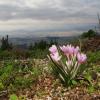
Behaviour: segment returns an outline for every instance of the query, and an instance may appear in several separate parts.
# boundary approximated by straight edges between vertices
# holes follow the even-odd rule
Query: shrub
[[[12,44],[9,43],[9,41],[8,34],[7,36],[2,38],[1,43],[1,50],[11,50],[12,48]]]
[[[96,32],[94,30],[90,29],[88,32],[84,32],[82,35],[83,38],[90,38],[96,36]]]

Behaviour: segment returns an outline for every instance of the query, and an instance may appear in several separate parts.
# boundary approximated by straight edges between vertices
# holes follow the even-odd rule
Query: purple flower
[[[64,46],[60,46],[61,51],[65,54],[72,54],[73,52],[74,47],[70,46],[72,45],[66,45],[68,46],[62,45]]]
[[[78,46],[75,48],[74,49],[74,54],[77,55],[80,49]]]
[[[60,46],[61,51],[65,54],[69,51],[68,50],[67,46],[63,45],[64,46]]]
[[[53,54],[57,52],[58,52],[56,45],[52,45],[49,49],[50,53]]]
[[[83,63],[86,61],[87,57],[86,55],[82,53],[78,53],[77,56],[78,63],[82,64]]]
[[[78,45],[75,49],[75,47],[71,45],[66,45],[68,46],[62,45],[64,46],[60,46],[61,51],[66,55],[77,55],[77,53],[79,52],[79,48]]]
[[[61,55],[60,57],[58,52],[57,52],[53,54],[50,54],[51,58],[55,61],[57,62],[60,61],[61,57]]]
[[[70,45],[67,45],[67,47],[69,55],[73,55],[74,51],[74,46]]]

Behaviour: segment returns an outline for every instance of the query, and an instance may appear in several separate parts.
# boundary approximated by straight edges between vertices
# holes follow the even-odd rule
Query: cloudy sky
[[[0,35],[3,35],[8,34],[12,36],[29,36],[33,35],[40,36],[45,36],[49,35],[50,36],[54,35],[63,36],[67,36],[76,35],[84,31],[86,31],[90,28],[94,28],[97,24],[98,22],[97,17],[97,13],[100,13],[100,0],[0,0]]]

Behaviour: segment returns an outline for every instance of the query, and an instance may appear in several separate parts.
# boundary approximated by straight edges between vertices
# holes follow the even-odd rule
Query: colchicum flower
[[[74,47],[71,45],[67,45],[67,50],[69,55],[73,55],[74,51]]]
[[[61,51],[65,54],[69,51],[68,50],[66,46],[64,45],[62,46],[60,46]]]
[[[80,48],[77,46],[75,47],[71,45],[67,45],[59,46],[60,47],[60,51],[58,49],[57,49],[56,45],[52,45],[49,49],[50,53],[50,57],[55,65],[57,65],[54,69],[56,68],[57,72],[59,75],[58,75],[62,81],[69,83],[68,82],[68,81],[74,79],[76,76],[79,70],[80,67],[81,69],[81,64],[84,64],[86,62],[87,58],[88,57],[84,54],[80,52]],[[65,55],[64,56],[59,54],[59,53],[61,50],[61,52]],[[63,57],[67,60],[66,61],[64,60],[60,59]],[[64,64],[63,60],[64,61],[66,62]]]
[[[77,55],[80,49],[78,46],[75,48],[74,49],[74,55]]]
[[[55,61],[57,62],[60,61],[61,57],[61,55],[60,57],[58,52],[57,52],[53,54],[50,54],[51,58]]]
[[[66,55],[72,55],[70,56],[75,55],[80,51],[78,50],[80,50],[78,46],[75,48],[75,47],[71,45],[66,45],[68,46],[62,45],[64,46],[60,46],[61,51]]]
[[[56,45],[51,45],[53,46],[49,48],[49,50],[51,54],[50,55],[52,59],[52,60],[57,62],[60,61],[61,57],[58,52]]]
[[[53,46],[49,48],[50,53],[53,54],[57,52],[58,52],[56,45],[51,45]]]
[[[82,53],[78,53],[77,56],[78,63],[80,63],[81,64],[85,62],[87,58],[85,54]]]

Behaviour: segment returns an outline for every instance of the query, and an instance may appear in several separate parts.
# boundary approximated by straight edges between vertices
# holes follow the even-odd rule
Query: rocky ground
[[[37,81],[28,88],[24,89],[19,89],[16,94],[18,94],[16,95],[22,99],[18,99],[21,100],[100,100],[100,87],[98,87],[95,91],[91,92],[89,92],[87,88],[88,88],[86,84],[77,84],[76,86],[69,88],[63,86],[58,79],[53,76],[49,71],[51,69],[48,69],[48,59],[34,59],[33,62],[33,66],[38,66],[36,67],[42,68],[43,74],[38,77]],[[93,38],[89,40],[86,41],[88,42],[84,45],[84,49],[87,51],[91,49],[92,51],[96,50],[100,50],[100,38],[96,37],[95,39]],[[0,100],[8,100],[8,99],[10,95],[8,91],[6,94],[5,92],[3,96],[0,96]],[[28,60],[21,60],[21,63],[26,65],[27,63],[28,65]],[[100,67],[100,62],[98,62],[97,67]],[[98,83],[100,84],[100,76],[99,74],[99,79]],[[95,83],[98,81],[96,80],[92,81]]]
[[[78,86],[71,89],[70,88],[68,89],[64,87],[60,84],[58,84],[60,83],[56,81],[59,81],[54,79],[55,78],[49,77],[46,76],[45,78],[41,77],[43,78],[39,80],[37,85],[31,87],[31,88],[24,90],[18,92],[18,95],[20,95],[20,94],[26,97],[27,99],[28,100],[100,100],[100,92],[99,90],[93,93],[88,93],[88,92],[85,86]]]
[[[44,71],[42,75],[38,77],[37,82],[30,86],[29,88],[25,89],[19,89],[16,94],[21,98],[23,98],[20,100],[100,100],[100,90],[99,90],[100,88],[93,92],[94,93],[89,93],[87,89],[87,86],[85,85],[81,85],[81,84],[74,86],[76,87],[68,88],[63,86],[58,79],[54,78],[54,76],[49,73],[48,72],[48,60],[46,59],[42,60],[44,59],[41,60],[41,59],[36,60],[35,58],[34,63],[34,64],[38,64],[38,66],[40,66],[44,68],[43,71]],[[6,98],[9,98],[9,94],[7,95],[5,97],[5,95],[1,98],[0,99],[1,100],[9,100]]]
[[[84,41],[83,43],[83,47],[82,48],[86,51],[91,51],[89,50],[93,51],[97,51],[100,50],[100,36],[96,36],[96,37],[91,38]]]

